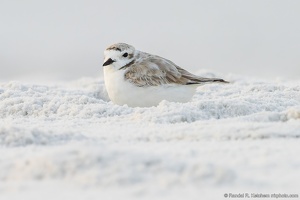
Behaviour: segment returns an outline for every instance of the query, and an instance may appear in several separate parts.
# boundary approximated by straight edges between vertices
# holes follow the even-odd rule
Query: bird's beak
[[[108,60],[103,63],[103,67],[111,64],[114,62],[116,62],[110,58]]]

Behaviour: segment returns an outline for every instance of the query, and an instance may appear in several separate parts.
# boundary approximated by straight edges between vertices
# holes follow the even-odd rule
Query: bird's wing
[[[186,85],[195,84],[201,84],[211,82],[219,82],[228,83],[222,79],[214,78],[206,78],[197,76],[181,68],[172,62],[166,59],[156,56],[148,54],[144,54],[146,55],[135,61],[131,66],[126,69],[125,75],[125,79],[139,87],[148,86],[156,86],[170,84]]]

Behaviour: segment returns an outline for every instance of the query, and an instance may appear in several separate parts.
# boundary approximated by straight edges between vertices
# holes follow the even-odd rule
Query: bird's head
[[[104,52],[104,60],[103,67],[108,66],[110,66],[117,70],[118,70],[125,66],[134,61],[135,52],[135,48],[133,46],[123,43],[119,43],[109,46]]]

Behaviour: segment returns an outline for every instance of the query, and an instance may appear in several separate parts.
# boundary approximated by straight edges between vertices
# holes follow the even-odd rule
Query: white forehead
[[[114,50],[105,50],[104,52],[104,56],[107,57],[113,57],[122,53],[122,52]]]

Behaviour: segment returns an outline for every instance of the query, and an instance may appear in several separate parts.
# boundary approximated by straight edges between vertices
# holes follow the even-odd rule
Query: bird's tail
[[[200,80],[198,81],[203,82],[216,82],[225,83],[229,83],[229,82],[219,78],[200,78]]]
[[[190,82],[187,84],[199,84],[214,83],[231,83],[229,82],[219,78],[210,78],[198,77],[196,78],[190,79]]]

